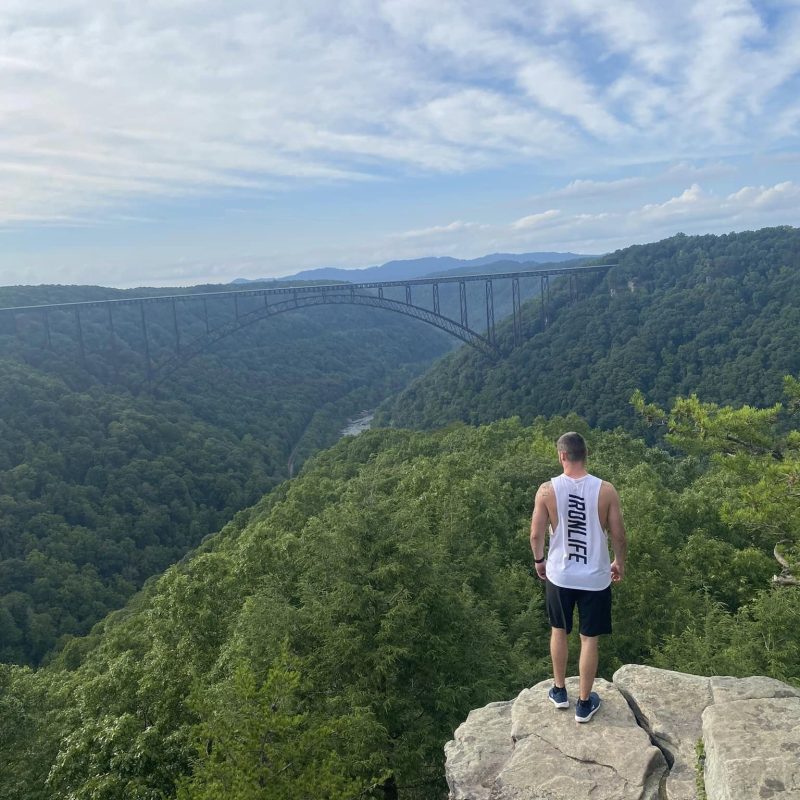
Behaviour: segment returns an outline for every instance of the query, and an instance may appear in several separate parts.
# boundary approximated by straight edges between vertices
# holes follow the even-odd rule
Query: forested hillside
[[[691,450],[675,457],[622,433],[591,431],[577,418],[540,421],[528,429],[513,419],[478,428],[458,426],[432,433],[380,430],[341,442],[308,463],[302,476],[278,488],[153,582],[124,609],[107,617],[88,638],[72,640],[53,664],[39,670],[0,666],[0,799],[95,800],[99,798],[259,798],[441,798],[444,792],[442,746],[470,709],[528,687],[550,674],[542,584],[533,576],[527,532],[535,488],[558,470],[553,441],[564,429],[577,428],[588,436],[592,471],[618,485],[631,540],[627,576],[614,590],[614,635],[603,642],[601,676],[627,661],[710,674],[767,674],[800,685],[800,590],[795,586],[771,586],[774,543],[800,532],[796,504],[787,501],[800,472],[799,433],[783,434],[800,394],[792,380],[788,410],[720,409],[687,399],[669,413],[638,399],[642,419],[667,427],[673,445]]]
[[[549,324],[545,330],[538,301],[523,306],[525,343],[513,350],[508,325],[499,333],[507,352],[496,364],[466,350],[449,355],[397,397],[386,402],[375,423],[428,428],[459,420],[476,424],[517,414],[526,422],[538,416],[577,412],[594,425],[609,428],[622,424],[636,430],[637,424],[627,401],[637,388],[659,403],[668,403],[676,396],[697,392],[704,400],[722,403],[768,405],[780,399],[783,375],[800,372],[800,230],[788,226],[722,236],[676,236],[657,243],[626,248],[602,259],[617,264],[602,280],[582,278],[582,299],[570,305],[567,287],[552,282]]]
[[[17,318],[18,337],[9,316],[0,325],[0,660],[38,664],[66,634],[84,634],[111,609],[118,608],[151,575],[157,574],[287,477],[289,457],[298,468],[309,454],[334,442],[346,417],[375,405],[452,345],[447,337],[430,326],[378,310],[348,307],[291,312],[246,328],[183,367],[159,386],[154,396],[142,390],[146,373],[140,321],[135,308],[115,309],[115,355],[111,347],[104,308],[82,315],[87,364],[81,364],[73,314],[58,312],[51,319],[52,350],[45,347],[46,337],[39,312]],[[142,295],[146,290],[123,292],[95,287],[0,288],[0,307]],[[151,354],[156,364],[174,353],[174,333],[170,307],[150,306],[147,313]],[[211,326],[233,315],[233,303],[226,299],[208,305]],[[202,317],[180,308],[185,338],[205,326]]]

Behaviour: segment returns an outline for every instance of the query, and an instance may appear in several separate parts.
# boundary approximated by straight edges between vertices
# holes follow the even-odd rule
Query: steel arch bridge
[[[539,279],[543,324],[548,325],[550,277],[568,276],[570,300],[578,300],[578,278],[580,274],[604,272],[612,266],[606,265],[555,268],[527,271],[413,279],[397,281],[285,286],[202,293],[183,294],[0,308],[0,316],[13,316],[15,335],[21,336],[17,319],[33,314],[40,318],[44,329],[42,347],[53,349],[50,316],[61,311],[73,314],[78,345],[77,357],[86,364],[87,349],[84,340],[81,312],[91,309],[105,309],[107,316],[108,335],[113,356],[117,356],[117,339],[114,328],[114,310],[124,306],[135,306],[139,312],[147,375],[145,385],[151,390],[168,378],[175,370],[219,341],[263,319],[298,309],[324,305],[357,305],[378,308],[409,316],[441,329],[493,359],[499,355],[495,329],[494,284],[500,281],[511,281],[514,346],[522,340],[520,280]],[[174,354],[156,365],[151,358],[146,310],[150,305],[171,305],[174,336]],[[200,304],[206,332],[188,342],[182,342],[177,304]],[[485,331],[470,326],[466,284],[483,281],[484,286]],[[454,319],[442,313],[439,293],[440,285],[458,284],[460,318]],[[208,303],[233,299],[234,313],[232,318],[212,328],[209,322]],[[240,301],[246,298],[261,298],[264,302],[246,312],[240,309]],[[418,296],[421,289],[430,290],[430,307],[415,302],[413,289]],[[402,300],[386,297],[386,291],[404,289]]]

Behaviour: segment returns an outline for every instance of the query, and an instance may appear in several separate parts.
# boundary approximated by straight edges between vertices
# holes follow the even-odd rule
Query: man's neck
[[[575,480],[585,477],[588,473],[585,463],[571,463],[567,462],[563,466],[564,475]]]

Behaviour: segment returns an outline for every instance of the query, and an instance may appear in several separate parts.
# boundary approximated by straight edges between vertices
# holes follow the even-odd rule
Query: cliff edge
[[[514,700],[493,703],[471,712],[445,747],[446,774],[452,800],[702,800],[704,790],[707,800],[800,800],[800,690],[772,678],[703,677],[637,665],[626,665],[617,671],[610,682],[598,678],[594,687],[604,702],[590,724],[577,724],[574,717],[574,702],[578,694],[577,677],[566,681],[571,702],[570,709],[556,709],[547,698],[550,679],[522,691]]]

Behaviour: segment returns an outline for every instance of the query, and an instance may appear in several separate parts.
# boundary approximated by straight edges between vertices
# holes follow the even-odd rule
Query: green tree
[[[378,764],[363,763],[360,752],[365,740],[381,737],[382,732],[366,709],[350,709],[335,717],[316,714],[304,694],[301,663],[284,648],[269,670],[263,682],[258,681],[249,664],[242,662],[235,665],[229,678],[215,686],[212,691],[198,690],[190,700],[202,720],[195,728],[197,755],[191,776],[178,783],[178,800],[216,800],[221,797],[239,800],[351,800],[382,781]]]

